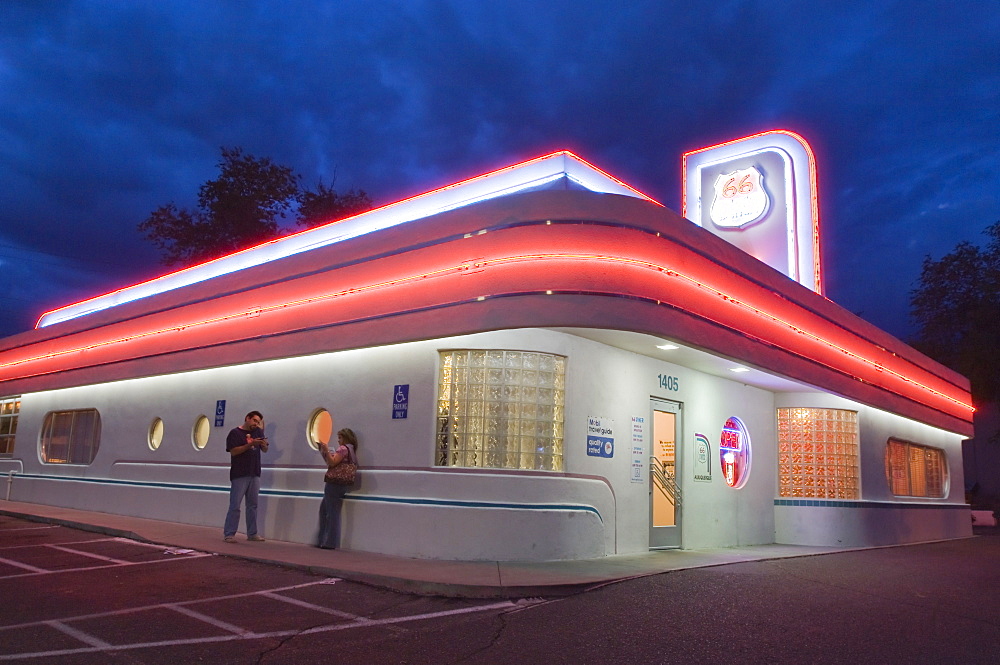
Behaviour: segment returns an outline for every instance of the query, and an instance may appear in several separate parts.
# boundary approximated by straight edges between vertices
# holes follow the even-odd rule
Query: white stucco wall
[[[813,393],[783,393],[776,396],[776,407],[817,407],[857,410],[860,434],[861,498],[850,502],[826,502],[813,506],[775,505],[776,527],[776,542],[792,544],[858,546],[883,545],[972,536],[969,507],[964,504],[964,482],[961,447],[962,436],[835,396]],[[896,438],[941,449],[945,452],[948,469],[948,491],[944,498],[897,497],[891,493],[885,473],[885,453],[888,438]]]
[[[962,485],[959,437],[823,393],[775,393],[684,367],[554,330],[527,329],[495,332],[264,362],[24,395],[14,458],[0,461],[0,472],[19,471],[10,498],[206,525],[221,526],[227,505],[229,463],[224,438],[252,408],[264,412],[271,449],[265,453],[260,518],[265,536],[309,543],[314,537],[323,482],[320,456],[306,443],[307,420],[317,407],[330,410],[336,429],[349,426],[359,434],[362,481],[345,505],[344,547],[426,558],[529,560],[587,558],[647,551],[649,544],[649,482],[650,399],[654,397],[681,404],[677,475],[683,498],[679,529],[683,548],[723,547],[778,542],[816,543],[874,540],[872,533],[902,538],[961,532],[952,513],[875,510],[870,515],[830,508],[777,507],[776,406],[836,406],[861,412],[863,500],[874,502],[900,501],[888,495],[882,470],[885,440],[890,435],[946,449],[951,473],[950,503],[960,501]],[[438,350],[460,348],[528,350],[567,355],[563,473],[434,467]],[[38,456],[39,431],[47,411],[96,407],[102,416],[101,451],[91,466],[42,465]],[[726,486],[719,465],[719,437],[726,419],[733,415],[745,422],[752,440],[752,463],[747,484],[738,490]],[[614,421],[615,452],[612,458],[587,455],[587,418],[598,417]],[[224,427],[213,427],[207,449],[198,451],[191,444],[191,427],[200,414],[213,420],[217,400],[227,400]],[[711,444],[712,482],[693,480],[694,434],[703,433]],[[632,482],[632,417],[646,418],[641,482]],[[393,385],[410,385],[408,418],[392,419]],[[149,450],[146,433],[154,416],[165,421],[164,439],[158,451]],[[668,390],[659,376],[673,377]]]

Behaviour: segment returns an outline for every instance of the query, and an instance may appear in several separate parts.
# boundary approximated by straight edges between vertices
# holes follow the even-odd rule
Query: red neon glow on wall
[[[254,291],[220,298],[42,342],[5,353],[0,368],[1,381],[138,358],[269,335],[368,316],[390,316],[418,307],[436,307],[512,294],[576,293],[596,297],[620,296],[661,303],[771,345],[961,419],[972,420],[968,394],[922,367],[884,350],[763,287],[720,268],[710,260],[672,242],[628,229],[568,224],[508,228],[345,267],[332,272],[274,284]]]
[[[497,178],[554,158],[562,157],[582,165],[586,168],[603,176],[637,197],[662,207],[662,204],[610,174],[569,151],[556,151],[426,192],[347,218],[264,242],[257,245],[159,276],[155,278],[45,312],[36,321],[35,328],[39,328],[44,320],[52,315],[85,305],[99,301],[111,299],[115,296],[158,284],[162,285],[151,290],[157,293],[176,288],[168,285],[170,281],[242,255],[248,255],[269,247],[274,247],[286,241],[338,225],[389,212],[415,202],[433,199],[444,193]],[[202,278],[196,281],[201,281],[233,271],[220,268],[209,277]],[[135,298],[125,298],[124,302],[130,302]],[[101,310],[115,305],[104,305]],[[82,315],[90,312],[85,307]],[[284,258],[283,254],[275,258]],[[260,264],[255,263],[247,267]]]

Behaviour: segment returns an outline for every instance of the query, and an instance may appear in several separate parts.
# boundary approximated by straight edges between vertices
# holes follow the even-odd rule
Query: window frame
[[[777,407],[776,412],[778,447],[778,492],[780,498],[831,500],[861,500],[860,419],[856,410],[822,407],[797,407]],[[807,421],[803,419],[805,412],[829,416],[824,418],[814,417]],[[801,431],[793,431],[796,417],[802,421]],[[789,416],[783,424],[783,411]]]
[[[212,433],[211,420],[204,414],[200,414],[195,419],[192,425],[191,434],[191,443],[194,449],[199,452],[203,451],[207,448]]]
[[[434,466],[444,468],[467,468],[544,471],[562,473],[565,466],[564,437],[567,356],[525,349],[440,349],[435,421]]]
[[[16,442],[16,435],[20,409],[21,399],[21,395],[4,397],[0,398],[0,458],[9,458],[13,456]]]
[[[332,415],[327,408],[317,407],[311,413],[306,424],[306,440],[311,449],[318,450],[320,443],[327,444],[334,440],[335,422]]]
[[[885,478],[889,492],[896,498],[946,499],[950,491],[950,471],[947,454],[944,449],[919,443],[896,437],[889,437],[886,442],[885,455]],[[894,477],[897,473],[896,481],[905,481],[907,493],[898,493]],[[916,466],[920,467],[922,476],[918,479],[914,479],[913,472]],[[940,494],[929,493],[932,488],[939,488]],[[893,444],[898,446],[898,453],[894,455]],[[894,466],[894,456],[901,463]],[[915,488],[915,480],[920,481]],[[922,489],[924,493],[916,493]],[[936,463],[936,468],[930,468]]]
[[[102,424],[100,412],[95,408],[50,411],[45,415],[39,437],[39,455],[43,464],[54,464],[84,466],[92,465],[100,450]],[[63,458],[52,455],[58,448],[62,448]],[[84,419],[88,416],[92,416],[89,423]],[[55,438],[63,440],[55,443]],[[81,450],[85,450],[87,454],[81,454]]]

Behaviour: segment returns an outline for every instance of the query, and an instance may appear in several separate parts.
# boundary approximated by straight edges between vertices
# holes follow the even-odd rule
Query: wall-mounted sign
[[[217,400],[215,414],[214,427],[223,427],[224,425],[226,406],[226,400]]]
[[[632,457],[630,483],[645,483],[649,481],[645,471],[646,464],[645,443],[646,418],[641,416],[632,416]]]
[[[729,417],[723,428],[720,439],[720,461],[724,479],[729,486],[738,489],[745,484],[749,475],[751,463],[751,443],[749,433],[743,422],[738,417]]]
[[[600,417],[596,417],[590,416],[588,420],[587,455],[592,456],[608,458],[612,458],[614,454],[614,425],[612,419]]]
[[[707,482],[712,482],[712,465],[711,448],[709,440],[704,434],[695,433],[694,437],[695,441],[695,450],[693,467],[694,471],[693,479],[696,481]]]
[[[409,384],[404,384],[400,385],[395,385],[393,391],[393,401],[392,414],[393,419],[406,419],[408,414],[408,400]]]
[[[714,233],[808,288],[823,294],[820,260],[815,160],[810,146],[800,135],[784,130],[774,130],[685,153],[682,157],[682,214],[690,220]]]

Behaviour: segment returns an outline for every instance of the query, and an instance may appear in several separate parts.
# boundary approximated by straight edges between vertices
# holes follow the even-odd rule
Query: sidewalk
[[[316,573],[405,592],[456,597],[503,598],[566,595],[617,581],[678,570],[769,559],[807,556],[845,551],[852,548],[813,547],[770,544],[746,547],[693,550],[667,550],[574,561],[523,562],[424,560],[345,550],[323,550],[303,544],[272,540],[262,543],[248,543],[239,535],[236,544],[222,542],[221,528],[197,526],[37,504],[0,500],[0,514],[34,521],[50,523],[172,547],[180,547],[306,570]]]

